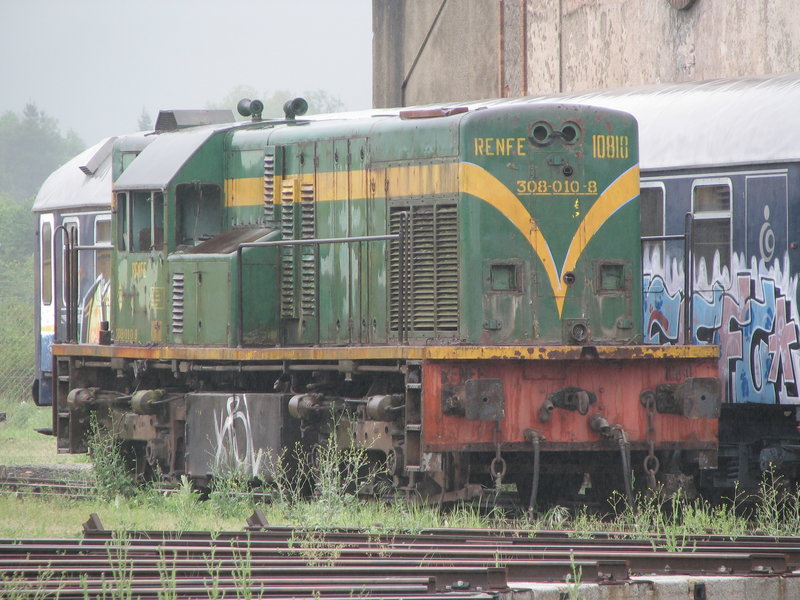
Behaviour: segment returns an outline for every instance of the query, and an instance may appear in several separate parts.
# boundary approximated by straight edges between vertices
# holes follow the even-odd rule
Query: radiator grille
[[[316,311],[317,294],[316,289],[317,275],[315,246],[300,246],[301,309],[303,316],[313,316]],[[301,206],[301,238],[306,239],[313,239],[315,235],[315,207],[314,186],[310,183],[303,183],[300,190]]]
[[[184,301],[185,287],[184,283],[185,275],[182,273],[174,273],[172,277],[172,334],[182,334],[184,327]]]
[[[393,234],[400,233],[402,211],[409,214],[409,241],[410,255],[407,259],[408,271],[406,285],[406,330],[418,333],[454,332],[458,330],[459,285],[457,209],[455,203],[392,208],[390,215],[390,229]],[[390,310],[391,330],[398,331],[400,311],[400,250],[398,242],[393,241],[390,247]]]
[[[281,318],[296,318],[296,269],[295,262],[296,246],[280,246],[281,264]],[[281,188],[280,223],[281,232],[283,241],[295,239],[294,196],[294,180],[283,181]]]
[[[264,159],[264,215],[267,220],[272,221],[275,217],[274,213],[275,185],[275,158],[274,149],[268,149]]]

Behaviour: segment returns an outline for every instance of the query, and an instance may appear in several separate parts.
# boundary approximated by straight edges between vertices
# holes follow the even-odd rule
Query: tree
[[[346,110],[345,104],[337,97],[331,95],[323,89],[317,89],[319,90],[307,91],[302,95],[307,101],[309,105],[309,114],[318,114],[340,112]]]
[[[22,202],[12,200],[9,196],[0,193],[0,269],[4,265],[8,265],[22,257],[30,256],[33,252],[33,243],[34,219],[29,206]]]
[[[0,193],[4,193],[14,201],[26,203],[29,208],[39,187],[50,173],[80,152],[86,147],[83,142],[72,130],[62,137],[57,121],[38,109],[35,103],[30,102],[25,107],[21,116],[9,110],[0,117]]]
[[[33,375],[34,359],[33,320],[33,269],[34,217],[31,211],[33,200],[38,189],[49,174],[84,149],[84,144],[73,131],[61,136],[57,121],[40,110],[31,102],[26,105],[21,115],[9,111],[0,116],[0,316],[0,338],[3,342],[0,346],[0,397],[25,398]]]
[[[153,127],[152,120],[147,111],[143,106],[142,112],[138,120],[138,131],[151,131]]]
[[[213,101],[206,104],[206,108],[211,109],[223,109],[232,110],[236,119],[241,120],[244,118],[237,113],[236,108],[239,101],[244,98],[254,99],[259,97],[259,93],[251,86],[240,84],[231,89],[227,94],[218,100]],[[268,116],[265,110],[264,116]]]

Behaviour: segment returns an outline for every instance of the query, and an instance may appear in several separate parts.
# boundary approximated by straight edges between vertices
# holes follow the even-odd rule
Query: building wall
[[[373,106],[378,107],[402,106],[438,102],[497,97],[500,80],[497,66],[500,54],[499,40],[500,14],[492,0],[412,0],[373,0]]]
[[[795,0],[373,0],[374,49],[373,100],[375,107],[396,106],[507,96],[531,95],[646,84],[800,71],[800,4]]]

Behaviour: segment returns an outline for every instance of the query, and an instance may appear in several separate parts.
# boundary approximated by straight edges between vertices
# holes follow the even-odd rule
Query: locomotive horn
[[[239,101],[237,105],[237,109],[238,113],[242,116],[247,117],[251,115],[250,106],[251,100],[247,98],[244,98]]]
[[[302,116],[307,112],[308,104],[304,98],[298,97],[285,103],[283,109],[287,120],[293,120],[297,116]]]
[[[252,115],[252,121],[260,121],[262,112],[264,107],[262,102],[257,99],[251,100],[247,98],[242,98],[237,105],[237,110],[239,114],[245,117]]]

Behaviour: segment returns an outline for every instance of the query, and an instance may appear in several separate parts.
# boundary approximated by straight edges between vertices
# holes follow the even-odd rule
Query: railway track
[[[6,467],[0,467],[0,494],[7,493],[38,497],[67,497],[72,499],[87,500],[96,497],[96,490],[90,476],[85,475],[81,477],[65,477],[56,475],[44,476],[37,474],[29,474],[22,470],[10,470]],[[475,503],[477,507],[489,511],[495,508],[501,508],[511,513],[516,512],[521,513],[525,510],[518,502],[515,493],[504,493],[497,496],[489,492],[485,498]],[[245,494],[249,498],[263,502],[269,502],[272,496],[268,491],[262,488],[256,488]],[[160,493],[173,492],[180,488],[178,484],[163,482],[151,484],[153,489]]]
[[[0,493],[11,493],[22,495],[40,497],[57,496],[75,499],[89,499],[95,495],[91,468],[88,464],[77,468],[73,466],[63,467],[52,465],[0,466]]]
[[[0,493],[14,493],[32,496],[50,497],[55,496],[67,497],[73,499],[89,499],[92,495],[94,488],[88,481],[67,481],[58,478],[42,477],[7,477],[0,479]]]
[[[627,586],[634,578],[666,575],[791,578],[800,564],[800,538],[743,537],[734,540],[712,536],[685,538],[682,545],[665,551],[659,538],[631,539],[605,534],[577,540],[559,532],[514,530],[433,530],[410,534],[350,529],[308,530],[268,526],[258,510],[243,530],[234,532],[106,531],[95,514],[85,523],[83,539],[0,540],[0,593],[29,594],[16,597],[57,597],[62,600],[119,597],[148,599],[346,597],[415,598],[515,598],[513,591],[536,584]]]

